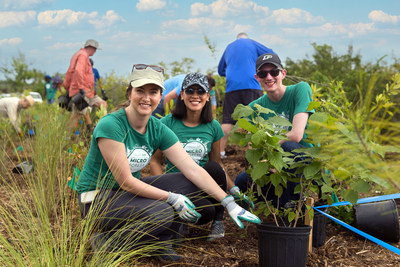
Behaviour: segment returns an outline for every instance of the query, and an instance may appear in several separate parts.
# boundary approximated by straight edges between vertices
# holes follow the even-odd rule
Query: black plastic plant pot
[[[396,202],[392,199],[378,202],[365,203],[354,206],[355,214],[355,220],[356,228],[369,234],[379,239],[389,242],[399,242],[399,217]]]
[[[325,244],[326,236],[326,231],[327,217],[321,213],[315,210],[314,211],[313,223],[312,234],[313,232],[312,239],[312,246],[316,248],[323,246]],[[321,210],[324,212],[327,212],[327,208]],[[316,203],[315,205],[316,207],[320,205]]]
[[[308,251],[309,237],[311,226],[299,225],[296,227],[278,227],[273,223],[261,223],[263,224],[257,225],[258,231],[259,267],[267,266],[272,267],[276,266],[283,267],[297,267],[306,266],[306,263]]]

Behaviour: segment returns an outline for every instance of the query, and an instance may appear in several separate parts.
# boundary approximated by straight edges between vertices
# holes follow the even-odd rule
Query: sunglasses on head
[[[143,70],[148,68],[148,67],[158,72],[164,73],[164,69],[162,67],[154,65],[138,64],[134,64],[132,68],[132,72],[134,69],[139,70]]]
[[[268,73],[273,77],[277,77],[279,74],[281,70],[279,69],[273,69],[269,71],[264,70],[260,70],[257,72],[257,76],[260,78],[264,78],[267,77]]]
[[[198,95],[202,95],[201,96],[206,94],[207,93],[206,90],[205,90],[202,88],[195,89],[191,88],[187,88],[185,91],[186,94],[189,95],[193,95],[195,91],[196,91]]]

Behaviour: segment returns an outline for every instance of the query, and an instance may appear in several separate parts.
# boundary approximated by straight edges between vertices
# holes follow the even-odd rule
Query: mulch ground
[[[181,247],[177,248],[177,253],[183,256],[182,262],[168,264],[167,266],[238,266],[246,267],[249,266],[258,266],[258,239],[256,226],[252,224],[246,224],[245,230],[237,227],[229,217],[225,216],[226,237],[207,242],[205,238],[207,236],[210,225],[206,225],[199,227],[191,227],[187,236]],[[344,228],[339,229],[335,223],[328,220],[325,244],[319,248],[315,248],[308,254],[306,266],[400,266],[400,256]],[[228,157],[223,160],[226,170],[233,179],[236,175],[245,170],[244,156],[245,150],[236,146],[228,146],[226,152]],[[161,263],[152,258],[148,258],[141,260],[140,266],[150,267],[161,266],[166,266],[166,263]],[[11,156],[14,162],[14,167],[17,163],[18,157]],[[22,179],[22,175],[14,174],[14,179]],[[13,165],[6,166],[6,171],[11,171]],[[400,243],[390,243],[395,247],[400,248]],[[0,192],[5,188],[0,187]]]

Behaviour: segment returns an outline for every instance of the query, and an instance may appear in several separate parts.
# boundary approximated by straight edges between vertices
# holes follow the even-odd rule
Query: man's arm
[[[307,122],[309,115],[310,114],[306,112],[302,112],[295,115],[294,114],[292,125],[292,129],[285,135],[288,137],[289,141],[293,141],[298,143],[302,140]],[[284,142],[283,140],[282,143]]]
[[[170,101],[173,99],[177,99],[178,97],[176,89],[173,89],[173,90],[166,95],[165,94],[164,101],[164,111],[166,111],[166,110],[167,104],[170,111],[171,110]]]
[[[218,67],[218,74],[223,77],[225,77],[226,73],[226,67],[227,65],[225,59],[225,51],[224,53],[220,60]]]

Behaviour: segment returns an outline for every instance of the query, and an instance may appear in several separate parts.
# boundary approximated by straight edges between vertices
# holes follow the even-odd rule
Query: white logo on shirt
[[[202,143],[200,139],[196,140],[190,140],[187,142],[183,144],[183,146],[186,151],[190,156],[196,163],[199,163],[203,157],[205,157],[207,153],[207,149],[205,145],[205,144]]]
[[[141,147],[136,147],[138,148],[134,148],[131,150],[127,149],[127,155],[128,161],[130,168],[131,173],[133,173],[139,171],[145,167],[148,163],[150,159],[150,155],[146,150]]]

